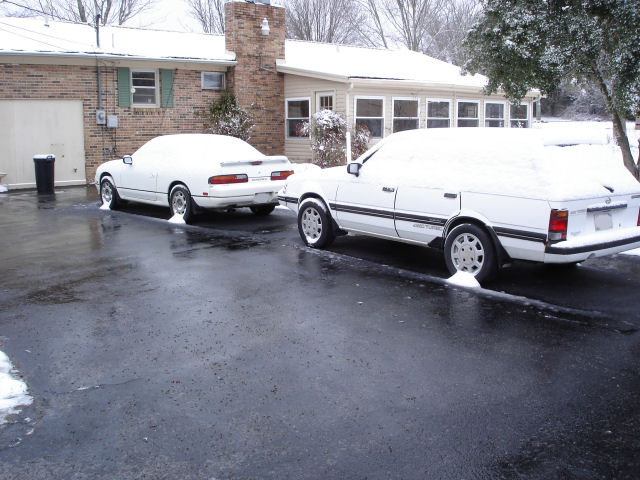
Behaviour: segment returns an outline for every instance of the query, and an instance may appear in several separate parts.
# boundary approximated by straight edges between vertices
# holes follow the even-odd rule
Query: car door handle
[[[446,198],[454,199],[457,198],[457,194],[453,193],[445,193],[444,196]]]
[[[394,192],[395,190],[395,188],[391,187],[384,187],[381,189],[385,192]]]

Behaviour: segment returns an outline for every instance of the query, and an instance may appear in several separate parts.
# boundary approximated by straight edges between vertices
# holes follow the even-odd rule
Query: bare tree
[[[429,48],[425,49],[424,53],[456,65],[464,65],[467,59],[468,53],[462,46],[464,38],[469,30],[478,19],[481,11],[479,0],[456,0],[447,4],[443,12],[439,26],[431,34],[432,42]]]
[[[191,16],[199,22],[205,33],[215,33],[220,34],[224,33],[224,8],[225,0],[187,0],[188,6],[189,4]]]
[[[443,14],[445,0],[379,0],[380,8],[391,31],[390,35],[395,41],[404,45],[411,50],[422,52],[427,51],[433,42],[433,33],[438,30]]]
[[[116,24],[120,25],[151,7],[155,0],[23,0],[22,7],[31,16],[39,14],[44,14],[59,20],[86,23],[94,23],[99,14],[101,25]]]
[[[387,36],[385,30],[384,21],[379,4],[379,0],[358,0],[357,5],[361,12],[360,21],[353,24],[354,28],[357,32],[359,37],[359,43],[368,46],[376,47],[381,46],[388,49]]]
[[[333,43],[354,43],[358,37],[358,32],[353,26],[363,20],[363,12],[359,9],[357,0],[285,0],[285,6],[287,13],[286,33],[288,38]]]

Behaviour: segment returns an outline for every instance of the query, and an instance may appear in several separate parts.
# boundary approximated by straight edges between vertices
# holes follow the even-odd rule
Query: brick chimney
[[[225,44],[228,51],[235,52],[237,64],[229,73],[229,89],[236,95],[241,106],[251,112],[254,117],[255,126],[252,131],[250,143],[264,153],[270,155],[284,155],[284,131],[285,127],[284,106],[284,76],[275,72],[275,63],[277,59],[284,59],[285,51],[285,10],[281,7],[271,6],[268,1],[250,3],[243,1],[232,1],[225,3]],[[269,34],[265,36],[261,27],[265,18],[268,22]]]

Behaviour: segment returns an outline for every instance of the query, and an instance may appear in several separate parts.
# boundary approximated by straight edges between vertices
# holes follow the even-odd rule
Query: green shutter
[[[118,105],[121,107],[130,107],[130,73],[129,68],[118,68],[117,76],[118,82]]]
[[[173,86],[174,82],[173,75],[173,70],[160,69],[161,83],[161,106],[164,108],[173,108]]]

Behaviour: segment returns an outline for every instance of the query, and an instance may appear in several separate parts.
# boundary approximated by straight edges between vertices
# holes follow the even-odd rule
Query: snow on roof
[[[225,36],[196,33],[187,33],[108,26],[100,27],[100,48],[96,44],[96,31],[92,25],[45,20],[41,18],[8,18],[0,18],[0,54],[47,55],[57,56],[96,57],[121,57],[137,59],[167,60],[227,64],[233,64],[236,55],[225,50]]]
[[[336,77],[343,80],[354,79],[379,79],[415,82],[435,86],[454,86],[483,88],[488,80],[483,75],[462,75],[459,67],[436,59],[423,54],[405,49],[390,50],[292,40],[287,40],[285,46],[285,59],[277,62],[278,70],[287,73],[298,73],[303,75]]]

